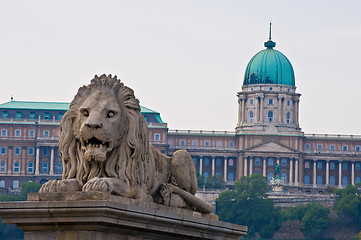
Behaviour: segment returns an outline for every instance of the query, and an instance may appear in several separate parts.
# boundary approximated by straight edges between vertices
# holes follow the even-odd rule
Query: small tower
[[[277,44],[271,40],[271,22],[270,24],[269,40],[264,43],[265,49],[254,55],[248,64],[245,72],[242,91],[237,93],[239,106],[238,117],[238,123],[236,128],[237,134],[275,134],[298,135],[302,132],[299,126],[299,101],[301,94],[296,93],[295,78],[293,68],[290,62],[284,54],[274,49]]]

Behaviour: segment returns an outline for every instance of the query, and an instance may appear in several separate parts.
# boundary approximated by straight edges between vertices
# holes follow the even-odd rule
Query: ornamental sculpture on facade
[[[103,75],[99,77],[95,76],[89,85],[81,87],[72,102],[69,109],[64,116],[60,124],[59,148],[63,163],[62,180],[54,180],[44,183],[39,193],[54,192],[85,191],[83,192],[96,191],[105,192],[124,197],[148,201],[176,207],[188,208],[206,213],[212,212],[211,205],[194,196],[197,189],[197,182],[195,166],[191,157],[187,151],[183,150],[176,151],[171,158],[160,153],[155,147],[150,144],[147,124],[140,110],[139,100],[135,98],[133,90],[125,86],[117,77]]]

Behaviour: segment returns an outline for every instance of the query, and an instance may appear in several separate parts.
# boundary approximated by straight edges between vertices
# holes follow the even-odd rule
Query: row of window
[[[268,89],[269,91],[273,91],[273,87],[269,87]],[[283,87],[281,86],[280,88],[280,92],[282,92],[283,91]],[[252,91],[256,90],[252,87],[249,89]],[[260,91],[262,91],[262,89],[263,91],[262,86],[259,87]],[[290,92],[290,88],[287,88],[287,92]],[[267,90],[266,87],[264,90]]]
[[[336,168],[336,163],[334,161],[330,161],[329,167],[331,170],[335,170]],[[349,168],[349,163],[347,162],[343,162],[342,165],[342,170],[348,170]],[[318,161],[317,164],[317,169],[322,169],[324,165],[324,163]],[[355,163],[355,170],[361,170],[361,164],[359,163]],[[311,163],[309,161],[305,161],[305,167],[306,169],[310,168]]]
[[[21,137],[22,133],[21,129],[15,129],[14,132],[14,136],[17,137]],[[30,138],[34,138],[35,136],[35,130],[30,129],[28,133],[28,137]],[[1,137],[6,137],[8,136],[8,132],[7,129],[1,129]],[[48,130],[44,130],[43,132],[43,136],[45,137],[49,137],[50,135],[50,131]]]
[[[229,174],[228,172],[227,181],[229,182],[233,182],[234,180],[234,175],[231,171]],[[203,176],[206,183],[208,176],[209,178],[209,173],[206,171],[202,174]],[[216,172],[215,175],[217,176],[221,176],[223,175],[219,172]]]
[[[203,160],[203,165],[205,166],[209,166],[211,161],[213,160],[209,157],[205,157]],[[216,166],[222,166],[222,161],[225,161],[221,158],[215,158],[215,159]],[[228,159],[228,166],[234,166],[234,160],[232,159]],[[198,164],[198,159],[195,157],[191,158],[193,159],[195,165],[197,166]]]
[[[20,161],[14,161],[13,166],[13,173],[20,173]],[[6,161],[4,161],[4,160],[0,162],[0,173],[6,173],[7,166]],[[27,165],[27,173],[33,173],[34,171],[34,164],[31,160]],[[55,173],[57,174],[61,174],[62,172],[62,162],[58,162],[56,166]],[[44,173],[48,173],[48,162],[43,162],[41,168],[41,172]]]
[[[19,188],[19,180],[13,180],[12,188],[16,189]],[[0,180],[0,188],[5,188],[5,181],[4,180]]]
[[[1,147],[0,154],[2,155],[6,155],[7,153],[7,148],[5,147]],[[14,150],[14,155],[20,155],[21,153],[21,152],[19,147],[15,147]],[[34,148],[30,147],[29,146],[27,153],[29,155],[34,155]],[[42,154],[46,156],[49,154],[49,149],[47,148],[43,148],[42,150]],[[59,150],[57,150],[57,155],[59,155]]]
[[[268,98],[268,105],[273,105],[274,103],[274,99],[270,98],[269,100]],[[252,98],[250,99],[249,100],[249,105],[254,105],[254,99]],[[286,103],[289,108],[291,105],[291,100],[287,100]]]
[[[329,185],[333,186],[336,185],[336,177],[334,176],[330,176],[329,179]],[[349,182],[349,180],[347,176],[343,176],[341,180],[341,184],[344,186],[346,186]],[[321,185],[324,184],[323,181],[323,177],[319,175],[319,176],[316,177],[316,183],[317,185]],[[304,178],[304,184],[311,184],[310,182],[311,177],[309,175],[305,175]],[[361,178],[359,177],[355,177],[354,181],[355,183],[356,184],[361,182]]]
[[[22,119],[24,118],[24,114],[20,111],[17,111],[15,114],[15,118],[18,119]],[[43,115],[43,119],[47,120],[51,120],[51,114],[49,112],[45,112]],[[28,119],[35,119],[39,117],[40,115],[38,116],[37,117],[35,112],[30,112],[28,116]],[[7,111],[2,111],[2,118],[9,118],[9,112]],[[64,114],[65,113],[59,113],[58,116],[58,120],[61,120],[63,118]]]
[[[330,151],[335,151],[336,149],[336,145],[332,144],[328,146]],[[318,151],[322,151],[323,149],[323,144],[317,144],[317,149]],[[348,151],[349,147],[348,145],[342,145],[342,151]],[[356,147],[355,145],[355,150],[356,152],[360,152],[361,148],[361,146],[357,145]],[[310,144],[306,143],[304,147],[305,150],[310,150]]]
[[[269,111],[267,114],[267,118],[268,122],[273,122],[274,120],[274,115],[273,111]],[[254,115],[255,115],[253,111],[249,111],[249,122],[253,122],[254,120]],[[292,113],[288,112],[286,114],[286,123],[290,123],[291,121],[291,114]]]

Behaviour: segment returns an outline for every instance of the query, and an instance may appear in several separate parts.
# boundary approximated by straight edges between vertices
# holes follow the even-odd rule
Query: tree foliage
[[[334,192],[339,196],[339,200],[335,203],[334,208],[339,216],[341,217],[345,217],[349,218],[360,227],[361,227],[361,196],[360,198],[361,191],[357,189],[359,187],[348,184],[345,189],[339,189]]]
[[[237,224],[248,226],[248,235],[253,236],[257,233],[266,238],[271,237],[276,227],[276,223],[274,213],[274,205],[272,200],[268,199],[266,194],[267,190],[267,185],[266,178],[258,174],[254,174],[249,177],[243,177],[238,181],[235,182],[235,191],[225,191],[220,194],[219,198],[216,199],[216,214],[219,216],[220,220]]]
[[[203,175],[199,175],[199,173],[197,173],[197,176],[198,188],[203,188],[203,186],[208,189],[225,189],[226,187],[226,183],[224,180],[222,176],[216,175],[211,176],[206,178],[206,181],[205,178]]]

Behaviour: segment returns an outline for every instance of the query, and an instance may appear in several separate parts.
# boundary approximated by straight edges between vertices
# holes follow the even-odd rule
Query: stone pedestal
[[[175,208],[148,202],[121,197],[99,192],[69,192],[65,193],[29,194],[27,202],[0,202],[0,215],[4,223],[15,224],[25,232],[25,239],[30,240],[70,240],[74,239],[99,240],[125,239],[130,240],[154,239],[236,239],[247,234],[247,227],[218,221],[216,215],[200,213],[185,209]]]

